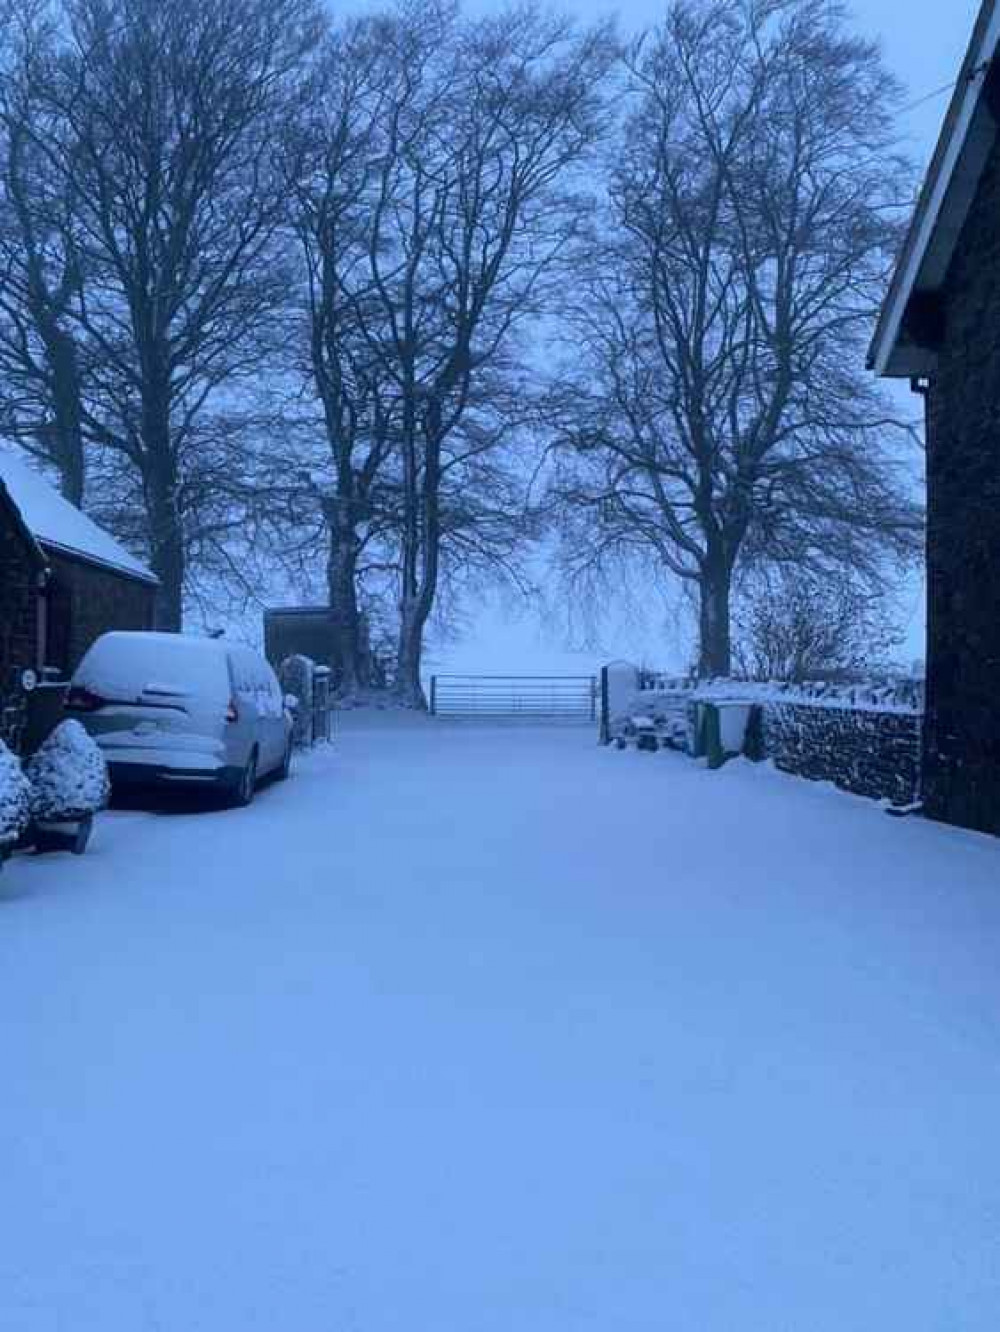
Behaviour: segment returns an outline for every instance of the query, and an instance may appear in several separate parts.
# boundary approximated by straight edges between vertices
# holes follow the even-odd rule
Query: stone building
[[[4,484],[0,480],[0,670],[4,681],[13,668],[37,668],[43,663],[45,651],[44,593],[48,569],[45,557]]]
[[[1000,1],[988,0],[983,5],[881,316],[870,354],[870,366],[881,376],[907,379],[926,401],[928,522],[927,543],[928,609],[927,706],[924,733],[924,805],[931,817],[1000,834],[1000,134]]]
[[[264,633],[265,657],[276,671],[288,656],[301,654],[332,670],[335,689],[340,683],[340,673],[336,651],[335,614],[329,607],[300,606],[268,609],[264,613]],[[386,687],[386,660],[372,647],[369,624],[366,616],[361,614],[359,628],[362,685],[377,689]]]
[[[155,576],[108,534],[63,498],[44,478],[12,453],[0,451],[0,692],[7,694],[25,669],[69,675],[94,639],[110,629],[148,629],[152,626],[157,582]]]

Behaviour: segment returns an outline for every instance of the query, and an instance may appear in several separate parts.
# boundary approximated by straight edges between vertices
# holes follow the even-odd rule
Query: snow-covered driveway
[[[711,775],[681,757],[598,751],[590,733],[484,730],[353,721],[336,752],[310,758],[287,786],[263,792],[251,810],[197,815],[110,814],[85,859],[18,860],[0,880],[0,1327],[5,1332],[898,1332],[995,1332],[1000,1308],[1000,842],[884,815],[873,805],[744,765]]]

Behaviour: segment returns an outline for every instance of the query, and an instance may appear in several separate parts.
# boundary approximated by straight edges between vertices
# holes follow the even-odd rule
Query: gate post
[[[609,693],[608,668],[605,664],[601,669],[600,678],[600,708],[599,731],[599,744],[606,745],[610,744],[609,723]]]

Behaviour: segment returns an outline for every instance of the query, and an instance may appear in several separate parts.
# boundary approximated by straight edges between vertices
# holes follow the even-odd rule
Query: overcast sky
[[[540,623],[535,615],[517,618],[493,605],[472,616],[459,644],[429,653],[429,667],[440,670],[496,672],[590,670],[611,654],[674,670],[683,664],[684,649],[677,641],[676,631],[654,610],[643,624],[608,626],[603,643],[576,655],[568,651],[557,606],[550,607]],[[861,30],[881,41],[888,65],[908,90],[907,101],[922,99],[956,79],[981,0],[855,0],[851,8]],[[905,112],[901,130],[915,159],[923,165],[930,159],[948,101],[948,93],[942,93]],[[603,4],[598,0],[578,0],[568,8],[584,20],[616,13],[622,31],[638,31],[655,23],[664,6],[651,0],[629,0],[617,5]],[[922,655],[923,622],[921,590],[907,595],[908,640],[904,655],[911,658]],[[494,7],[488,0],[469,0],[470,8],[485,11]]]

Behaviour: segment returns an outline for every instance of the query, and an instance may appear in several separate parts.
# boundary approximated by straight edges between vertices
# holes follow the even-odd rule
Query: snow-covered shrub
[[[28,762],[25,770],[33,788],[31,812],[35,821],[69,821],[86,817],[105,807],[111,793],[106,762],[99,748],[80,723],[74,720],[67,720],[60,724]]]
[[[14,843],[26,829],[31,817],[31,788],[18,760],[0,739],[0,851]]]

